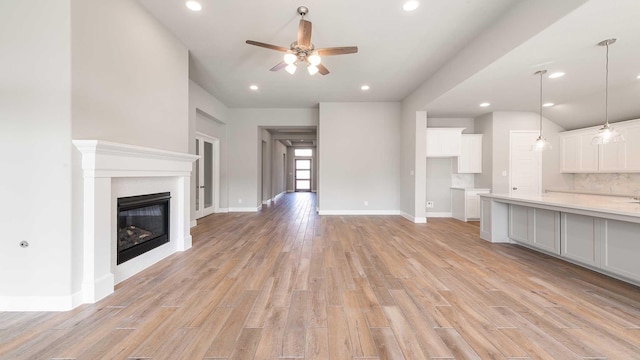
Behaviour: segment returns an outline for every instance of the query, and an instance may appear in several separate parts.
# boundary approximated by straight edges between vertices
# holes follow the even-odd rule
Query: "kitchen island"
[[[553,192],[536,195],[481,194],[480,237],[490,242],[507,243],[515,243],[568,261],[640,286],[640,203],[630,197],[621,197]]]

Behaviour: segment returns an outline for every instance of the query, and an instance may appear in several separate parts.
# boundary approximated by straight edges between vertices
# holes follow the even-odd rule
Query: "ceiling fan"
[[[315,49],[315,45],[311,43],[312,22],[303,19],[309,11],[306,6],[298,6],[297,11],[301,18],[299,24],[297,40],[290,44],[290,48],[249,40],[245,43],[252,45],[287,53],[282,61],[269,70],[272,71],[277,71],[283,68],[291,74],[295,73],[298,64],[306,64],[309,74],[313,75],[318,72],[323,75],[329,74],[329,70],[321,63],[321,56],[327,56],[349,54],[358,52],[358,48],[354,46]]]

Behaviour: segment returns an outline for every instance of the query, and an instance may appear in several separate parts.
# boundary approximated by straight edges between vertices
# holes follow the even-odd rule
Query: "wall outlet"
[[[368,206],[369,204],[369,202],[365,200],[364,203],[363,201],[364,206]]]
[[[434,208],[434,202],[432,201],[427,201],[426,204],[426,208]]]
[[[238,204],[242,204],[242,201],[244,201],[240,198],[238,198]]]

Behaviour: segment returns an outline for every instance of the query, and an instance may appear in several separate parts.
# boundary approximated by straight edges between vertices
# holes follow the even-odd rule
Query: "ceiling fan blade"
[[[350,46],[348,47],[338,47],[328,48],[318,49],[317,51],[318,55],[322,56],[326,56],[339,55],[356,53],[359,51],[358,50],[357,46]]]
[[[278,71],[287,66],[287,64],[283,61],[282,61],[270,69],[270,71]]]
[[[312,22],[302,19],[301,18],[299,25],[297,41],[297,45],[308,48],[310,47],[311,34],[312,30]]]
[[[252,45],[265,48],[283,52],[287,52],[290,50],[289,49],[279,46],[250,40],[247,40],[246,43]]]
[[[321,75],[325,75],[329,74],[329,70],[322,64],[319,64],[317,65],[318,71]]]

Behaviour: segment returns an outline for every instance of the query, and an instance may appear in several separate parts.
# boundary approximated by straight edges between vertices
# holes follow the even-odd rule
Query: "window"
[[[312,149],[294,149],[294,153],[296,157],[312,157],[313,151]]]

